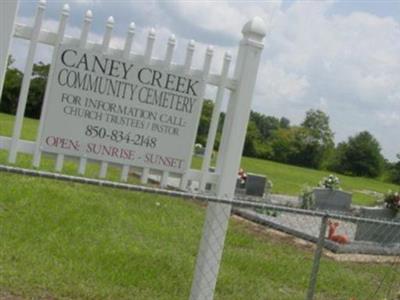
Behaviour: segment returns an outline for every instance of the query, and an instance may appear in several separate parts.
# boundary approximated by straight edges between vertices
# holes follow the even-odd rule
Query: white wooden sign
[[[89,158],[98,160],[145,167],[178,173],[183,173],[188,169],[202,104],[201,94],[205,84],[199,76],[183,75],[183,72],[166,70],[161,66],[155,67],[138,60],[132,61],[111,55],[104,55],[95,51],[63,45],[56,50],[56,62],[53,66],[53,78],[49,78],[50,90],[49,99],[41,142],[42,151]]]

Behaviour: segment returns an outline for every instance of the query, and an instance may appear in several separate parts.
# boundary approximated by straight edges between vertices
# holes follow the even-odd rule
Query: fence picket
[[[161,188],[166,188],[168,184],[169,172],[167,171],[163,171],[161,176],[160,185]]]
[[[0,103],[1,99],[5,77],[7,70],[8,60],[8,56],[10,49],[13,34],[16,30],[16,26],[15,21],[17,17],[17,14],[19,3],[18,1],[0,1],[0,11],[1,27],[2,33],[0,36],[0,90]]]
[[[156,32],[154,28],[151,28],[148,34],[147,43],[145,51],[144,58],[145,63],[150,63],[155,41],[156,36]]]
[[[9,150],[8,162],[15,165],[18,151],[18,145],[21,133],[22,128],[29,89],[32,75],[33,65],[35,55],[38,42],[38,39],[43,19],[46,6],[46,0],[39,0],[38,6],[34,22],[33,29],[28,52],[25,66],[23,79],[19,96],[17,111],[13,131],[13,133]]]
[[[90,29],[91,24],[93,19],[93,15],[91,10],[87,10],[85,14],[84,21],[83,25],[79,42],[79,47],[83,49],[86,47],[87,43],[88,36]],[[78,172],[78,174],[83,175],[85,174],[87,162],[87,158],[85,157],[81,157],[79,161]]]
[[[146,63],[150,63],[155,41],[156,36],[156,32],[154,28],[151,28],[148,34],[147,42],[144,55],[144,62]],[[141,183],[146,184],[148,181],[148,177],[150,173],[150,169],[148,168],[143,168],[141,178]]]
[[[111,38],[112,32],[114,25],[115,22],[113,17],[111,16],[107,19],[106,28],[102,43],[102,50],[103,54],[107,54],[108,50],[109,50],[109,46]]]
[[[184,65],[183,69],[185,74],[190,74],[190,70],[192,62],[195,49],[195,42],[194,40],[190,40],[188,44],[185,58]]]
[[[163,64],[165,68],[166,69],[170,69],[173,55],[176,42],[175,35],[172,34],[168,40],[165,57],[164,60]],[[167,171],[163,171],[161,177],[160,186],[163,187],[167,187],[168,178],[169,176],[169,172]]]
[[[106,55],[109,50],[109,46],[114,25],[114,18],[111,16],[107,19],[106,28],[103,38],[102,47],[102,53]],[[102,161],[101,160],[101,164],[99,174],[99,178],[104,178],[107,176],[108,166],[108,162]]]
[[[79,43],[80,48],[85,48],[87,44],[88,38],[88,36],[93,18],[93,14],[91,10],[87,10],[85,14],[84,21],[80,37],[80,45]]]
[[[62,172],[64,160],[64,155],[57,155],[56,158],[55,167],[55,171],[58,172]]]
[[[122,55],[124,59],[129,59],[134,35],[135,33],[135,23],[131,22],[129,26]],[[127,182],[129,174],[130,166],[128,165],[123,165],[121,172],[121,176],[120,179],[122,182]]]
[[[147,184],[150,173],[150,169],[148,168],[143,168],[141,175],[140,182],[143,184]]]
[[[175,47],[176,43],[176,39],[174,34],[173,34],[169,37],[168,41],[167,48],[164,61],[164,64],[166,68],[169,68],[171,64]]]
[[[127,34],[125,41],[123,53],[123,58],[128,59],[129,59],[133,41],[134,36],[135,32],[135,23],[133,22],[131,22],[128,29]]]
[[[231,61],[231,55],[227,52],[224,57],[224,60],[221,73],[221,81],[218,87],[217,92],[215,103],[213,110],[211,121],[209,128],[207,142],[202,164],[202,177],[200,185],[200,190],[204,191],[206,185],[205,176],[208,171],[209,173],[210,164],[216,136],[222,105],[226,84],[229,69]]]
[[[187,46],[185,58],[183,68],[185,74],[189,74],[190,72],[191,65],[195,49],[195,42],[194,40],[190,40]],[[181,176],[180,184],[180,188],[184,190],[185,189],[187,188],[188,184],[188,175],[189,174],[185,173]]]
[[[40,166],[41,156],[40,143],[43,131],[44,123],[44,118],[46,114],[46,110],[47,104],[49,100],[49,92],[50,86],[48,83],[46,86],[45,94],[43,102],[40,116],[39,127],[36,140],[35,149],[32,166],[37,168]],[[57,38],[55,46],[57,46],[62,43],[64,36],[68,18],[70,13],[70,8],[68,4],[65,4],[62,10],[60,20],[57,34]],[[53,55],[52,57],[51,66],[55,65],[56,58],[56,54],[53,49]],[[50,68],[48,78],[52,78],[53,74],[53,68]],[[62,167],[58,170],[57,166],[55,171],[61,171]]]
[[[202,76],[205,83],[206,81],[210,71],[213,54],[213,48],[212,46],[208,46],[206,52],[202,69]],[[184,69],[186,70],[186,73],[190,73],[190,65],[188,69],[187,67],[187,63],[191,63],[192,58],[194,49],[194,42],[190,40],[188,47],[188,54],[186,58],[185,63]],[[187,173],[186,173],[181,177],[181,181],[180,186],[182,188],[186,188],[187,186]],[[203,84],[201,88],[201,94],[198,98],[203,99],[204,97],[205,89],[207,84]],[[191,155],[188,161],[189,167],[191,164],[193,155]],[[203,172],[202,177],[203,179],[205,175],[207,174]],[[199,123],[199,119],[196,127],[197,129],[199,124]],[[191,144],[193,145],[195,141],[195,139],[194,139]],[[203,181],[200,178],[199,182]]]

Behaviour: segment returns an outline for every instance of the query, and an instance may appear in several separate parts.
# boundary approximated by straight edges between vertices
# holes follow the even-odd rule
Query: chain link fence
[[[269,274],[264,274],[269,280],[273,280],[274,276],[287,276],[287,281],[276,288],[271,296],[260,297],[259,299],[398,299],[400,290],[400,223],[386,220],[369,219],[326,212],[313,211],[268,205],[251,204],[247,205],[233,204],[235,214],[246,221],[254,230],[264,232],[273,246],[265,251],[272,251],[276,247],[282,247],[285,254],[277,253],[276,257],[264,262],[266,266],[276,265]]]
[[[400,295],[400,222],[396,221],[372,219],[320,211],[300,209],[268,203],[246,200],[219,199],[209,195],[192,194],[174,190],[161,189],[151,186],[141,186],[10,167],[1,165],[1,171],[89,184],[155,194],[154,205],[149,212],[147,221],[151,222],[157,219],[160,225],[157,230],[151,231],[145,226],[132,229],[132,237],[135,241],[135,247],[144,248],[157,258],[155,266],[138,263],[137,271],[144,281],[155,273],[162,288],[157,297],[150,293],[149,299],[189,299],[191,289],[202,288],[203,299],[307,299],[398,300]],[[204,238],[212,247],[217,239],[225,238],[221,260],[220,268],[200,268],[200,273],[204,277],[200,284],[194,281],[190,287],[197,258],[197,265],[207,266],[207,256],[218,255],[217,251],[198,256],[198,246],[205,226],[212,229],[213,235]],[[206,214],[206,209],[211,204],[219,209],[210,210],[216,214],[213,222],[203,224]],[[229,225],[225,236],[225,224],[219,223],[221,214],[230,215]],[[207,286],[210,275],[218,276],[217,286]],[[163,287],[172,277],[177,284],[175,288]],[[217,270],[216,274],[208,274],[209,270]],[[143,206],[143,214],[150,209]]]

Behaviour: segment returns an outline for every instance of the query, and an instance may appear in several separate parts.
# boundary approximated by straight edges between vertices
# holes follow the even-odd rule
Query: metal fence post
[[[217,165],[217,171],[220,175],[217,185],[216,192],[218,197],[230,199],[234,196],[234,191],[243,148],[250,111],[252,98],[261,54],[263,47],[263,39],[266,33],[266,28],[262,18],[256,17],[244,26],[242,31],[243,37],[240,43],[239,51],[233,79],[237,80],[237,87],[231,95],[223,132],[224,140],[224,149],[220,149],[219,160],[223,154],[223,162]],[[216,284],[231,210],[231,204],[210,203],[208,207],[197,259],[190,297],[191,300],[204,300],[213,299]]]
[[[306,300],[312,300],[314,297],[315,290],[316,286],[318,273],[320,264],[320,261],[322,254],[327,226],[328,215],[326,213],[326,215],[322,217],[321,222],[320,230],[314,257],[313,263],[308,290]]]
[[[7,68],[8,59],[8,55],[11,43],[18,7],[18,0],[12,1],[0,1],[0,22],[1,26],[0,45],[0,102],[1,100],[2,90],[3,88],[4,80]]]

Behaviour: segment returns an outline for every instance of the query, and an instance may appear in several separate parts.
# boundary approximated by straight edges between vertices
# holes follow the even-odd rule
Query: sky
[[[90,39],[100,43],[107,19],[111,15],[115,18],[115,23],[111,45],[115,47],[122,47],[129,23],[136,22],[136,31],[133,52],[143,53],[147,34],[151,27],[156,29],[155,57],[163,58],[169,35],[175,34],[177,41],[177,49],[173,62],[182,63],[186,46],[190,39],[196,40],[194,67],[201,67],[207,45],[214,45],[213,73],[220,73],[224,54],[228,51],[232,54],[234,63],[243,25],[254,16],[259,16],[266,22],[267,29],[252,106],[253,110],[272,116],[289,118],[292,124],[300,124],[304,119],[306,111],[310,109],[320,109],[329,115],[331,128],[335,133],[335,143],[343,141],[366,129],[381,143],[383,155],[391,161],[396,161],[396,154],[400,152],[400,0],[326,0],[227,1],[114,1],[94,0],[56,1],[48,0],[44,28],[56,31],[61,8],[66,3],[70,3],[71,13],[68,24],[67,35],[79,37],[80,29],[86,9],[91,9],[94,17]],[[18,23],[32,24],[37,1],[20,1]],[[16,59],[16,66],[23,69],[27,48],[27,42],[14,39],[11,52]],[[42,46],[37,50],[36,61],[51,62],[51,47]],[[207,96],[213,97],[213,90]]]

